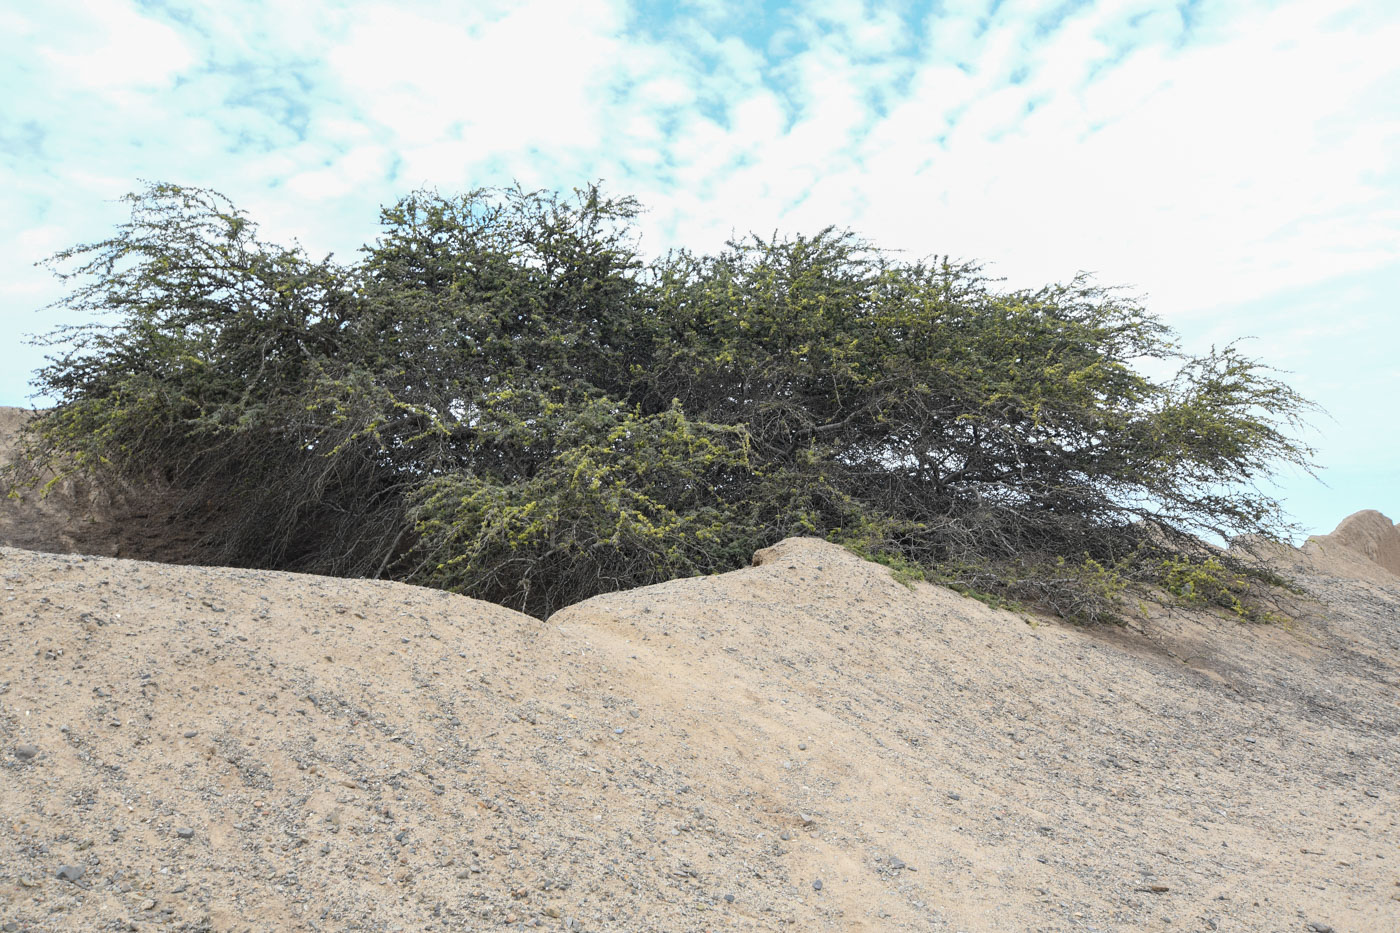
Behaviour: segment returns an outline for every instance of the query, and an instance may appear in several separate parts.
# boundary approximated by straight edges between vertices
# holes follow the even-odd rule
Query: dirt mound
[[[1311,921],[1353,931],[1400,926],[1396,882],[1400,588],[1336,580],[1317,616],[1286,627],[1245,627],[1204,614],[1163,614],[1132,630],[1084,631],[995,610],[935,586],[902,587],[886,570],[821,541],[787,540],[749,569],[595,598],[540,622],[496,606],[405,585],[0,550],[0,888],[6,916],[27,930],[178,929],[952,930],[1298,928]]]
[[[1400,576],[1400,527],[1377,510],[1363,510],[1345,518],[1330,535],[1312,537],[1310,541],[1343,546],[1364,556],[1393,574]]]

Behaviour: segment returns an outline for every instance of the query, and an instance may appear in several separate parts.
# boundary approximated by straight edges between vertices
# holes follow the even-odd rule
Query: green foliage
[[[846,548],[863,559],[880,564],[890,569],[892,578],[905,587],[913,589],[915,583],[930,581],[930,574],[926,567],[912,562],[900,554],[881,551],[872,551],[859,543],[845,543]]]
[[[1282,464],[1307,465],[1311,452],[1291,438],[1309,404],[1233,345],[1195,358],[1180,354],[1167,327],[1137,304],[1083,278],[1037,290],[1003,291],[972,263],[900,261],[844,233],[733,242],[712,257],[678,251],[644,264],[633,243],[637,203],[588,187],[569,197],[510,189],[448,197],[420,191],[383,210],[381,236],[348,265],[262,242],[246,217],[214,193],[159,184],[129,198],[133,216],[112,238],[55,256],[55,269],[75,287],[63,306],[98,319],[51,335],[57,351],[36,381],[59,404],[32,424],[30,465],[62,462],[116,488],[155,491],[174,517],[205,529],[203,560],[356,575],[387,574],[490,598],[542,614],[593,593],[740,566],[752,551],[791,534],[824,535],[891,565],[902,580],[935,579],[995,603],[1038,605],[1088,622],[1113,616],[1127,587],[1150,583],[1248,612],[1254,570],[1225,555],[1218,570],[1194,557],[1194,535],[1282,534],[1279,507],[1255,483]],[[1175,363],[1174,378],[1151,380],[1139,363]]]
[[[1210,606],[1223,609],[1246,621],[1260,622],[1276,620],[1276,614],[1261,604],[1258,591],[1263,583],[1277,585],[1284,582],[1259,574],[1251,574],[1241,569],[1228,567],[1218,556],[1175,554],[1161,561],[1159,582],[1162,588],[1188,606]]]
[[[581,408],[563,411],[557,423],[533,428],[556,434],[549,446],[555,452],[528,477],[491,477],[461,471],[431,478],[414,491],[412,516],[420,536],[420,561],[412,576],[425,582],[531,608],[544,614],[597,592],[701,573],[720,565],[737,565],[762,542],[737,520],[736,505],[725,500],[724,491],[749,470],[742,430],[690,423],[678,407],[647,418],[597,400]],[[515,423],[507,420],[500,427],[513,431]]]

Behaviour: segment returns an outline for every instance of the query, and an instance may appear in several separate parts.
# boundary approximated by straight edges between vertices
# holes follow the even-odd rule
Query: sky
[[[811,233],[833,224],[914,258],[938,255],[981,261],[1012,288],[1066,281],[1082,271],[1128,291],[1177,330],[1192,353],[1235,340],[1325,409],[1304,438],[1317,449],[1321,480],[1288,472],[1275,490],[1306,532],[1328,531],[1349,512],[1372,507],[1400,520],[1400,54],[1400,3],[1356,2],[950,0],[933,3],[527,0],[469,2],[48,0],[0,6],[0,405],[44,405],[28,384],[45,351],[25,338],[75,320],[61,308],[42,310],[64,290],[38,262],[61,248],[105,237],[126,215],[117,198],[151,180],[214,188],[250,214],[266,238],[349,259],[376,234],[379,207],[421,187],[448,193],[509,184],[565,190],[596,180],[643,203],[642,250],[653,255],[674,246],[713,251],[734,233]]]

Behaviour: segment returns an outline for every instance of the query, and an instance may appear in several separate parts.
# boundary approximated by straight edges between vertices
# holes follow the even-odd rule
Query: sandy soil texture
[[[904,588],[883,569],[822,541],[787,540],[746,570],[599,597],[540,621],[469,599],[395,584],[0,550],[0,899],[19,929],[336,929],[831,930],[1288,929],[1387,930],[1400,926],[1397,709],[1400,584],[1333,579],[1317,617],[1286,626],[1247,627],[1199,614],[1162,615],[1133,630],[1083,631],[995,610],[936,587]]]

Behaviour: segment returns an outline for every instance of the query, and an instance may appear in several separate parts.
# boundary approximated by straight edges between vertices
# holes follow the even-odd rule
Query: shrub
[[[129,198],[133,216],[112,238],[59,253],[54,267],[74,288],[62,306],[100,319],[51,334],[57,353],[37,375],[37,388],[58,403],[31,425],[30,465],[59,459],[114,486],[165,489],[174,517],[199,522],[210,556],[226,563],[419,580],[543,613],[598,592],[739,566],[753,550],[795,533],[851,542],[894,566],[997,599],[1026,601],[1087,621],[1111,615],[1124,585],[1156,583],[1194,594],[1214,575],[1213,601],[1250,597],[1233,579],[1257,572],[1228,554],[1209,566],[1195,558],[1196,535],[1284,534],[1281,509],[1256,484],[1283,463],[1308,466],[1311,452],[1291,437],[1309,404],[1235,345],[1193,357],[1180,352],[1168,327],[1135,302],[1083,278],[1035,290],[1003,290],[973,263],[899,260],[845,233],[736,241],[712,257],[677,251],[643,263],[631,232],[638,205],[590,186],[569,196],[509,189],[448,197],[420,191],[383,210],[381,236],[348,265],[263,242],[250,220],[213,192],[159,184]],[[1140,361],[1175,364],[1173,378],[1149,378]]]

